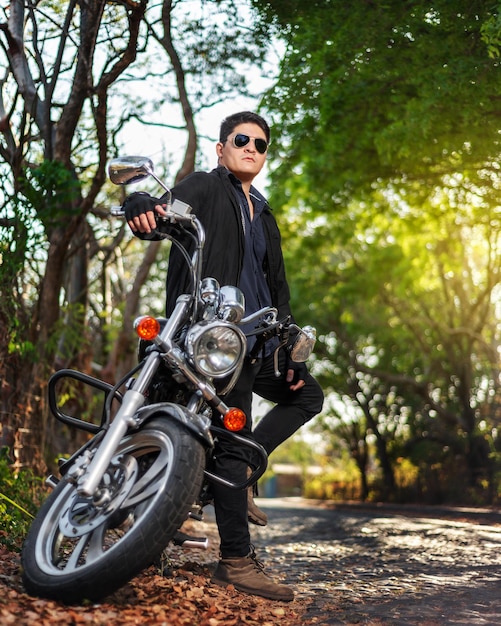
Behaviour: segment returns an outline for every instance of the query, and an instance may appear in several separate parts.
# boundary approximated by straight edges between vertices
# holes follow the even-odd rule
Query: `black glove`
[[[301,380],[305,381],[308,371],[305,362],[297,362],[292,360],[289,353],[287,351],[286,370],[286,379],[289,375],[289,370],[293,370],[293,376],[291,380],[287,380],[288,385],[295,385]]]
[[[161,201],[157,198],[151,196],[145,192],[135,192],[128,196],[125,200],[122,207],[125,213],[126,220],[129,221],[140,215],[154,210],[155,205],[161,204]]]

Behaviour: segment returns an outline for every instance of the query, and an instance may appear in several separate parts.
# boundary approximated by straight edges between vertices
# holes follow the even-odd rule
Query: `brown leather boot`
[[[254,499],[254,486],[249,486],[247,492],[248,514],[248,521],[256,525],[265,526],[267,525],[268,521],[267,515],[255,504]],[[252,471],[249,467],[248,469],[247,474],[248,478],[251,475]]]
[[[248,594],[255,595],[274,600],[289,601],[293,600],[294,596],[293,590],[289,587],[274,582],[264,571],[264,567],[257,559],[253,550],[245,557],[224,558],[220,560],[216,569],[211,579],[212,583],[222,586],[232,585],[238,590]]]

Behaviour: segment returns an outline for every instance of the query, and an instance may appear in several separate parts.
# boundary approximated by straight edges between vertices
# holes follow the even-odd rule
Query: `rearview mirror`
[[[108,169],[110,180],[117,185],[124,185],[138,182],[154,174],[154,168],[153,163],[148,157],[131,156],[114,158],[110,163]]]
[[[302,328],[298,328],[299,332],[292,346],[290,354],[292,360],[296,362],[303,362],[307,360],[313,351],[316,340],[316,329],[311,326],[306,326]]]

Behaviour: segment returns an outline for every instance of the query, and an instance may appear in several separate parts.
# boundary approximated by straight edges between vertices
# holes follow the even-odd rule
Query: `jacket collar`
[[[240,185],[241,183],[238,178],[229,170],[224,166],[219,165],[213,171],[223,178],[228,179],[231,184],[234,185],[234,181],[237,181]],[[251,184],[250,194],[260,201],[264,203],[264,209],[272,210],[265,196]]]

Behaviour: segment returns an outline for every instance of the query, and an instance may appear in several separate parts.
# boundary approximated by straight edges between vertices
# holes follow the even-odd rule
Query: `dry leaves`
[[[210,576],[217,559],[217,538],[208,551],[188,551],[177,548],[169,549],[170,576],[161,576],[158,569],[152,566],[102,603],[82,606],[67,606],[59,602],[31,597],[24,592],[21,580],[19,555],[8,551],[0,544],[0,625],[5,626],[12,624],[16,626],[97,625],[131,626],[138,624],[177,626],[270,626],[299,624],[304,605],[300,602],[284,604],[240,593],[230,586],[226,589],[210,584]]]

